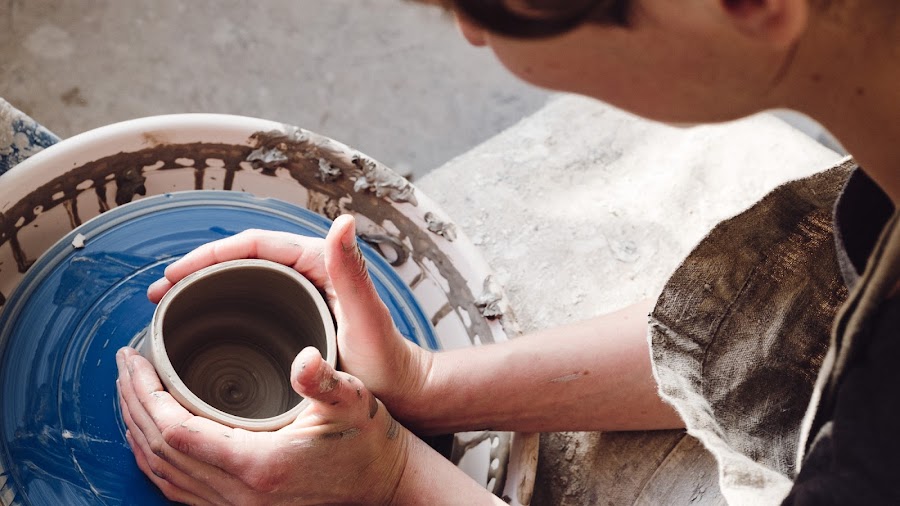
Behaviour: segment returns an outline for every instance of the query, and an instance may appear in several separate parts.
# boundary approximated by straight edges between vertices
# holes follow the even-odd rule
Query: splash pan
[[[124,439],[116,407],[114,352],[144,330],[154,309],[144,296],[147,284],[160,277],[167,264],[200,244],[251,228],[275,229],[322,237],[337,214],[354,213],[374,282],[403,335],[429,349],[449,349],[505,340],[515,323],[504,309],[506,300],[490,281],[489,271],[467,238],[424,195],[384,166],[343,145],[301,129],[257,119],[216,115],[178,115],[143,119],[105,127],[62,142],[34,156],[0,177],[0,400],[0,504],[108,503],[162,503],[166,502],[136,468]],[[529,502],[537,449],[535,439],[507,433],[484,432],[457,435],[451,459],[494,493],[507,496],[513,503]]]

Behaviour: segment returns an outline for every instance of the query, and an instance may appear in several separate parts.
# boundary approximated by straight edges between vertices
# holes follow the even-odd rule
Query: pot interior
[[[308,345],[318,348],[323,357],[327,357],[326,330],[315,297],[293,278],[275,270],[259,266],[243,266],[214,271],[193,280],[172,299],[162,320],[163,339],[167,354],[174,370],[189,390],[209,405],[234,416],[253,419],[271,418],[290,410],[302,400],[290,385],[290,367],[296,355]]]

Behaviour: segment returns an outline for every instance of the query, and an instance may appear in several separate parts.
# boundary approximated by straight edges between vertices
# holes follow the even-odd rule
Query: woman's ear
[[[742,33],[763,43],[778,48],[786,48],[792,45],[802,34],[806,28],[809,12],[809,0],[717,0],[731,21]]]
[[[459,31],[470,44],[477,47],[482,47],[487,45],[486,35],[484,29],[472,21],[467,18],[464,14],[456,13],[456,21]]]

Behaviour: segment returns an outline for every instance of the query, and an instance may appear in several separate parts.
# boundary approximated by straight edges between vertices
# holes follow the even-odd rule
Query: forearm
[[[674,410],[660,399],[652,373],[647,338],[647,315],[652,307],[648,300],[598,318],[521,337],[506,343],[435,354],[420,410],[406,423],[422,433],[441,433],[480,429],[509,430],[532,432],[576,430],[630,430],[676,428],[684,426]]]
[[[410,434],[410,448],[405,469],[391,504],[395,505],[424,504],[439,506],[463,504],[476,506],[485,505],[499,506],[507,504],[478,484],[462,471],[419,439]]]

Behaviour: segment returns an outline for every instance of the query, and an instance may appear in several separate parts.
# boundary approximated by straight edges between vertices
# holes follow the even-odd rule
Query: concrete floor
[[[216,112],[255,116],[294,124],[329,136],[357,148],[403,173],[418,176],[476,145],[542,106],[548,94],[517,81],[496,62],[488,50],[472,48],[457,34],[450,18],[437,10],[398,0],[268,0],[253,2],[230,0],[162,0],[148,1],[84,0],[0,0],[0,95],[63,137],[121,120],[157,114],[185,112]]]

